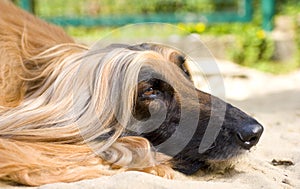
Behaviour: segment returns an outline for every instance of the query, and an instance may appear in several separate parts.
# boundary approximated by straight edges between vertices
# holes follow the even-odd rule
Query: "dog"
[[[132,170],[145,172],[172,179],[175,170],[190,175],[201,169],[205,169],[211,164],[230,160],[238,156],[257,144],[264,128],[256,120],[237,108],[216,97],[195,88],[193,83],[187,55],[175,49],[161,44],[147,43],[129,45],[123,44],[115,44],[99,49],[90,49],[84,45],[76,44],[61,28],[45,22],[18,8],[8,1],[0,1],[0,10],[0,92],[0,179],[33,186],[56,182],[69,182],[109,175]]]

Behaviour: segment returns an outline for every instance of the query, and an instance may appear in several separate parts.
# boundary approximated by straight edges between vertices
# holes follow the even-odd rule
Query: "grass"
[[[188,32],[186,32],[173,25],[169,24],[163,24],[156,23],[152,24],[140,24],[128,25],[124,27],[92,27],[88,28],[84,27],[66,27],[65,29],[68,34],[81,41],[88,43],[95,42],[101,39],[105,38],[113,42],[117,41],[122,42],[127,42],[134,41],[142,39],[153,39],[157,38],[162,39],[166,39],[172,35],[184,35]]]
[[[115,28],[99,27],[93,27],[89,28],[85,27],[75,27],[69,26],[71,27],[66,27],[65,30],[67,33],[75,38],[85,41],[85,40],[88,41],[94,40],[93,41],[97,40],[102,37],[107,35]]]

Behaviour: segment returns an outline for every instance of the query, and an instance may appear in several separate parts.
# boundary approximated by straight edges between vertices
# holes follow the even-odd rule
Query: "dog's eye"
[[[145,96],[146,95],[148,95],[153,93],[154,89],[152,87],[150,87],[148,88],[144,91]]]
[[[143,92],[142,97],[149,99],[154,99],[158,97],[158,95],[162,94],[159,92],[161,91],[155,90],[151,87],[148,88]]]

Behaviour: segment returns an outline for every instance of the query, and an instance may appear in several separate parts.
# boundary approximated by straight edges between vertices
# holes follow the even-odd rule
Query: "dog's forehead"
[[[154,51],[159,53],[163,53],[169,51],[169,57],[168,57],[170,61],[178,65],[178,66],[184,63],[186,58],[185,59],[185,54],[176,49],[165,45],[153,43],[143,43],[135,45],[126,47],[131,50],[139,51],[143,51],[147,50]]]
[[[128,49],[134,51],[153,51],[162,54],[166,54],[169,61],[174,63],[178,66],[180,67],[185,63],[186,59],[186,55],[178,50],[174,48],[170,47],[166,45],[155,43],[143,43],[132,45],[125,44],[121,44],[115,43],[117,44],[112,44],[106,47],[105,49],[108,51],[113,50],[111,49],[121,48]]]
[[[112,44],[107,47],[108,52],[109,51],[116,48],[120,49],[121,48],[130,50],[135,51],[152,51],[161,54],[165,59],[165,61],[169,62],[174,64],[179,68],[185,73],[187,77],[191,77],[189,69],[187,65],[187,63],[186,59],[187,59],[186,55],[182,52],[172,47],[163,44],[153,43],[142,43],[133,45],[123,44]],[[143,80],[147,80],[157,76],[155,72],[152,72],[148,70],[147,72],[141,73],[140,72],[139,81]]]
[[[144,67],[144,69],[143,67],[139,73],[138,80],[138,82],[146,82],[153,81],[155,79],[160,79],[163,77],[160,74],[150,69],[148,69]]]
[[[166,45],[154,43],[142,43],[135,45],[126,47],[129,48],[127,49],[138,51],[145,51],[147,50],[154,51],[161,54],[167,58],[168,60],[176,65],[182,70],[189,76],[190,76],[186,63],[186,55],[182,52],[172,47]]]

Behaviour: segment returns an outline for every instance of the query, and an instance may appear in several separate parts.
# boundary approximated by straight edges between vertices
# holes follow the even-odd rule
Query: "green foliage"
[[[260,27],[252,23],[226,23],[215,25],[206,25],[202,23],[194,24],[184,24],[182,23],[177,26],[186,30],[191,33],[198,33],[204,35],[212,35],[217,37],[224,35],[230,35],[234,36],[235,40],[234,48],[228,48],[229,59],[239,64],[248,66],[262,62],[271,61],[274,50],[274,41],[269,37],[267,33],[263,31]]]
[[[60,16],[64,15],[71,16],[82,16],[89,15],[96,16],[119,15],[140,14],[163,13],[170,13],[177,12],[175,13],[199,12],[206,13],[214,11],[219,11],[220,7],[222,7],[221,11],[222,10],[228,10],[237,11],[239,4],[239,0],[228,0],[224,5],[224,2],[219,0],[188,0],[153,0],[149,1],[131,0],[77,0],[75,4],[73,0],[36,0],[35,6],[36,14],[42,16]]]
[[[298,0],[276,0],[276,13],[278,14],[291,15],[295,15],[300,13],[300,1]]]
[[[296,41],[297,52],[296,55],[296,60],[300,65],[300,34],[299,36],[300,32],[300,15],[299,15],[295,17],[295,31],[296,37],[295,35]]]
[[[239,64],[248,66],[254,64],[261,62],[270,61],[274,52],[274,41],[269,37],[267,35],[263,30],[255,28],[249,28],[249,30],[244,30],[241,34],[236,36],[235,48],[229,50],[230,59]]]

